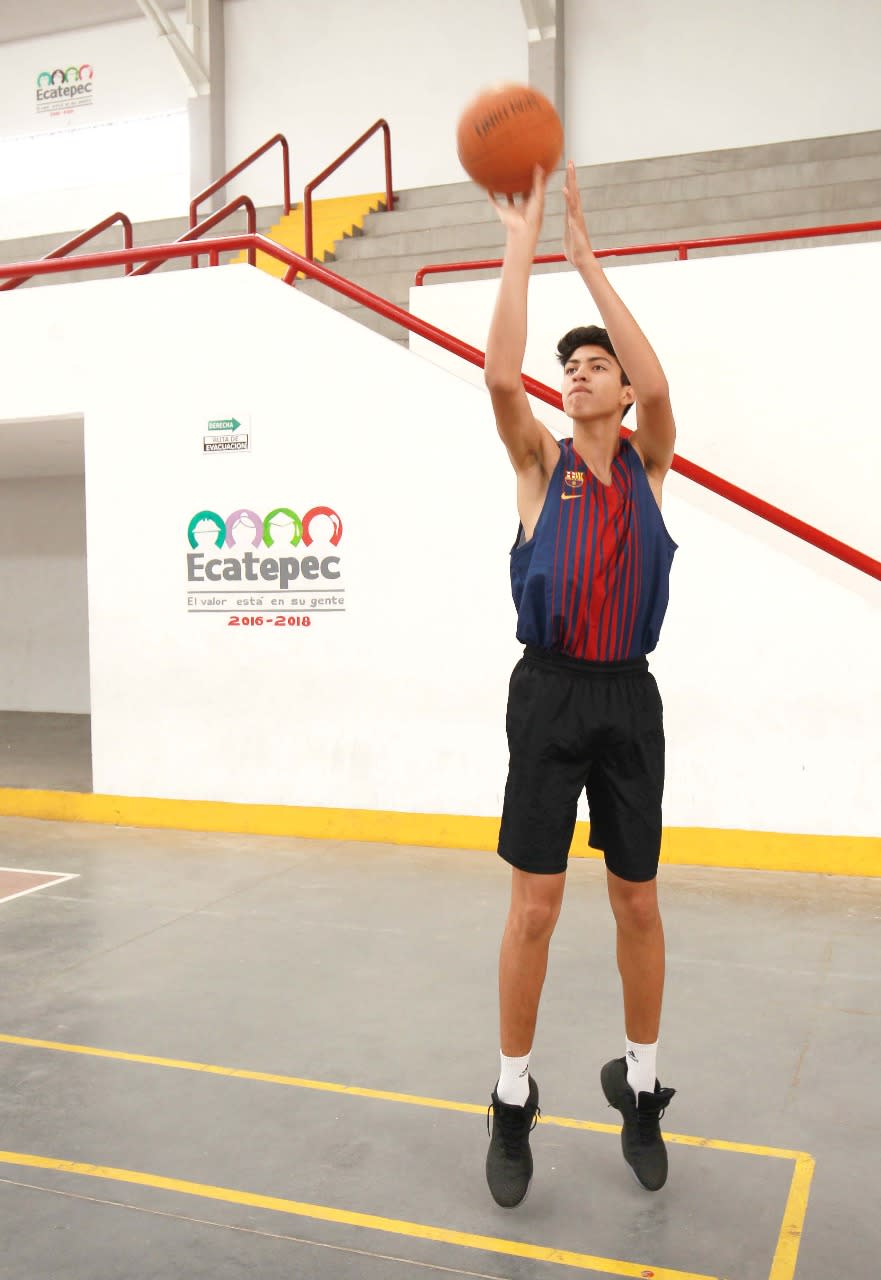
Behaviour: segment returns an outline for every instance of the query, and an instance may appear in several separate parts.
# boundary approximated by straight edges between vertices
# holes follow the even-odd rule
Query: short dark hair
[[[622,386],[630,386],[630,381],[617,356],[606,329],[595,325],[575,327],[562,336],[557,345],[556,354],[561,364],[565,367],[575,350],[582,346],[597,346],[603,349],[619,364]],[[627,404],[623,410],[622,419],[632,406]]]

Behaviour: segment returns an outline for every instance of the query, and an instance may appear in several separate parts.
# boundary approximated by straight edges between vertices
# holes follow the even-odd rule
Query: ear
[[[629,384],[622,387],[623,397],[623,405],[631,405],[635,403],[635,393],[632,385]]]

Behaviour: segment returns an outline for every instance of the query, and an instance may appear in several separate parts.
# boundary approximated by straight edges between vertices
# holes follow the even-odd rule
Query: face
[[[562,393],[564,411],[572,418],[595,418],[623,412],[624,408],[633,401],[632,387],[621,384],[621,367],[602,347],[585,345],[574,350],[564,366]]]

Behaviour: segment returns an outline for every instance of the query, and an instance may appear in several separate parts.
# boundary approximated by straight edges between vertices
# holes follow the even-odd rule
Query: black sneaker
[[[486,1177],[493,1198],[501,1207],[513,1207],[521,1203],[527,1193],[533,1173],[533,1162],[529,1144],[529,1136],[540,1114],[538,1103],[538,1087],[530,1075],[528,1101],[522,1106],[506,1104],[500,1101],[494,1088],[487,1114],[487,1127],[491,1139],[486,1161]],[[493,1123],[490,1129],[490,1112],[493,1116]]]
[[[631,1086],[627,1083],[626,1060],[620,1057],[607,1063],[601,1071],[601,1083],[607,1102],[622,1113],[623,1123],[621,1138],[623,1154],[639,1182],[645,1189],[653,1191],[660,1189],[666,1181],[668,1170],[667,1153],[660,1130],[660,1120],[676,1091],[671,1088],[662,1088],[656,1080],[654,1093],[640,1091],[637,1101]]]

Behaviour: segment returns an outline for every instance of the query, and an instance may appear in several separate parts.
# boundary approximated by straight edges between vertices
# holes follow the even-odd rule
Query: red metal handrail
[[[808,238],[881,230],[881,220],[807,228],[800,228],[732,236],[685,240],[596,250],[596,258],[633,256],[663,252],[677,252],[680,260],[686,260],[691,250]],[[503,265],[503,258],[483,260],[424,265],[415,273],[414,285],[422,286],[425,275],[498,268]],[[537,255],[533,260],[534,264],[556,263],[566,261],[565,254]]]
[[[256,233],[256,209],[250,197],[243,195],[236,198],[179,237],[174,243],[185,243],[198,239],[205,233],[238,209],[244,207],[247,213],[247,233],[253,237]],[[130,273],[136,276],[149,274],[162,265],[167,259],[145,263]],[[249,265],[256,266],[256,249],[252,247],[247,250],[247,258]],[[209,265],[218,265],[220,250],[209,251]]]
[[[304,189],[303,199],[305,232],[304,253],[309,260],[313,260],[313,237],[312,192],[345,162],[357,150],[381,128],[384,135],[385,184],[386,182],[386,210],[391,211],[394,205],[394,195],[392,189],[391,148],[390,129],[388,123],[383,119],[379,119],[344,152],[325,169],[308,183]]]
[[[134,262],[163,260],[173,257],[208,254],[215,263],[220,252],[242,250],[253,247],[399,324],[403,327],[479,367],[485,366],[484,353],[347,279],[260,235],[221,236],[208,243],[194,242],[139,247],[81,256],[73,262],[60,259],[10,264],[0,267],[0,274],[12,277],[48,274]],[[881,582],[881,562],[855,549],[676,454],[673,463],[674,470],[715,493]],[[562,408],[561,394],[525,375],[522,383],[528,393],[558,409]],[[622,435],[629,436],[630,432],[622,427]]]
[[[117,211],[45,255],[48,260],[65,256],[72,251],[96,236],[117,222],[123,225],[123,241],[125,249],[131,249],[133,242],[133,230],[131,220],[124,213]],[[7,291],[17,288],[31,278],[26,276],[0,285],[0,291]],[[126,264],[124,274],[131,274],[131,264]]]
[[[280,144],[282,151],[284,206],[284,214],[291,212],[290,188],[290,149],[287,140],[283,134],[277,133],[239,163],[196,195],[191,201],[189,207],[189,226],[193,229],[197,224],[197,211],[200,204],[240,173],[274,146]],[[198,254],[191,261],[191,266],[198,267]]]

